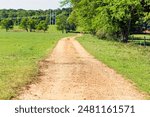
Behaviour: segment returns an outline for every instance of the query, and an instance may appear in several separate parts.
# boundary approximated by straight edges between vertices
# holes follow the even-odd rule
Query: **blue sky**
[[[20,8],[29,10],[30,9],[44,9],[42,10],[49,9],[56,9],[60,7],[60,6],[59,2],[62,0],[0,0],[0,9],[5,9],[3,8],[7,9],[11,9],[10,8],[14,9],[18,9]]]

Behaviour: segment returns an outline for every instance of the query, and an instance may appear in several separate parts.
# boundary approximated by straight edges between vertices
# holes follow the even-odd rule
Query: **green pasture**
[[[19,92],[20,87],[24,86],[29,83],[33,81],[34,78],[35,80],[38,72],[38,62],[48,55],[49,51],[50,53],[60,38],[68,36],[73,34],[61,34],[63,33],[57,31],[55,26],[50,26],[49,31],[45,33],[43,32],[27,32],[20,30],[17,26],[13,31],[5,32],[5,30],[0,30],[0,99],[10,99],[17,95],[18,90]]]

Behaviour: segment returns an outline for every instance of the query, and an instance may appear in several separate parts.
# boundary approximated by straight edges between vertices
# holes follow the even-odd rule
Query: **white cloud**
[[[59,1],[61,0],[0,0],[0,9],[4,9],[2,8],[9,9],[9,8],[16,9],[20,9],[18,8],[27,9],[56,9],[60,7]]]

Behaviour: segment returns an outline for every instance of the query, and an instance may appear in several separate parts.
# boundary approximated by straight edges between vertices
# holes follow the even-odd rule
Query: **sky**
[[[43,9],[41,10],[50,9],[55,9],[60,8],[60,1],[62,0],[0,0],[0,9],[11,9],[9,8],[14,9],[21,9],[19,8],[29,10],[31,9],[34,10]]]

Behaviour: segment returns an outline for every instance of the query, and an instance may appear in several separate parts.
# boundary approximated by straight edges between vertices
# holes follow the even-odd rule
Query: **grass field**
[[[117,42],[102,40],[97,39],[97,38],[90,35],[85,35],[81,37],[77,40],[85,47],[85,49],[99,60],[106,64],[110,67],[114,69],[119,73],[123,75],[124,77],[129,79],[133,81],[138,88],[142,91],[147,92],[150,96],[150,47],[146,47],[136,45],[132,43],[128,44],[125,44]]]
[[[51,26],[48,32],[46,33],[39,32],[35,32],[29,33],[31,32],[5,32],[5,30],[0,30],[0,99],[10,99],[15,96],[16,96],[19,88],[29,83],[35,79],[38,71],[38,61],[40,60],[48,54],[54,47],[57,42],[60,38],[68,36],[73,34],[63,34],[55,29],[55,26]]]

